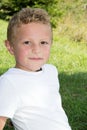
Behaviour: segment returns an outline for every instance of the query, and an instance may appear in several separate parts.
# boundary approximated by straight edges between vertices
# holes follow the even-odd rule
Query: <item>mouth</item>
[[[33,57],[28,59],[36,61],[43,60],[43,58],[38,58],[40,57],[37,58]]]

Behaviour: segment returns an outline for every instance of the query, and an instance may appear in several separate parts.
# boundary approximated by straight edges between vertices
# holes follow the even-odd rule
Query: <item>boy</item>
[[[52,65],[46,64],[49,58],[51,45],[52,45],[52,31],[50,21],[48,15],[44,10],[36,8],[37,9],[28,8],[24,8],[26,9],[23,9],[13,16],[9,23],[7,31],[7,39],[5,42],[5,44],[8,50],[15,58],[16,64],[14,68],[10,68],[6,73],[1,76],[0,81],[0,130],[2,130],[4,127],[7,119],[10,118],[15,128],[15,130],[71,130],[71,129],[68,123],[68,120],[63,109],[61,104],[61,100],[59,92],[59,84],[57,76],[57,69]]]

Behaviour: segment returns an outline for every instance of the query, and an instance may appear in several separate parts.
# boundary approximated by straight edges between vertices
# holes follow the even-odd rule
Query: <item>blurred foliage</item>
[[[34,1],[30,0],[22,0],[24,1],[20,0],[15,0],[17,1],[13,0],[1,0],[0,3],[0,18],[8,20],[13,14],[23,8],[27,7],[42,8],[48,11],[48,12],[51,17],[51,22],[54,27],[56,26],[57,22],[57,16],[59,17],[61,16],[63,12],[60,10],[61,11],[56,10],[58,9],[58,1],[56,0],[32,0]]]
[[[58,23],[58,22],[62,22],[61,19],[65,17],[66,18],[70,14],[74,15],[76,21],[79,22],[82,17],[85,14],[83,13],[87,14],[87,0],[22,0],[24,1],[20,0],[0,0],[0,18],[5,20],[9,20],[9,19],[13,14],[21,9],[27,7],[42,8],[46,10],[47,10],[47,11],[51,17],[51,22],[53,27],[57,27]]]

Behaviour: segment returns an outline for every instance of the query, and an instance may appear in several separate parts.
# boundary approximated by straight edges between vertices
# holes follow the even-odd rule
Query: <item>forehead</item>
[[[16,28],[16,33],[15,31],[16,36],[16,40],[21,40],[25,39],[26,40],[27,38],[27,41],[29,37],[29,40],[32,39],[36,40],[35,39],[41,40],[39,39],[43,39],[47,40],[45,39],[52,40],[52,33],[51,26],[47,25],[48,24],[36,23],[29,23],[27,24],[22,24],[20,27]]]
[[[23,24],[19,27],[15,29],[18,31],[16,32],[24,34],[26,33],[30,33],[31,35],[35,34],[38,35],[36,34],[41,34],[41,33],[45,35],[45,34],[48,35],[46,34],[52,35],[52,30],[50,25],[39,23],[29,23],[27,24]]]
[[[39,23],[31,22],[32,23],[22,24],[21,25],[16,27],[18,29],[25,29],[23,28],[29,29],[33,28],[34,29],[38,29],[39,28],[43,29],[44,27],[45,31],[47,28],[47,30],[51,30],[51,26],[48,24]]]

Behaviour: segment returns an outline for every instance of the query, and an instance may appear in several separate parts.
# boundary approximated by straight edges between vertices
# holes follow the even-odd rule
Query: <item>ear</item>
[[[5,45],[7,49],[10,53],[10,54],[14,55],[14,49],[12,44],[11,46],[11,43],[7,40],[5,40]]]

